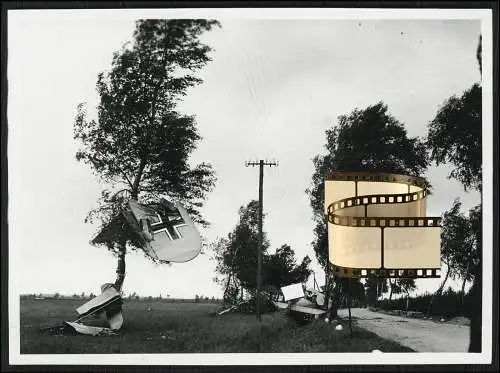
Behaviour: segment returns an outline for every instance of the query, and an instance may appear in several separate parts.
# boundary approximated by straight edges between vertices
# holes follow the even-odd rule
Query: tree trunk
[[[460,315],[464,316],[464,303],[465,295],[464,293],[466,281],[466,276],[463,280],[460,293]]]
[[[115,283],[115,288],[119,291],[121,291],[122,287],[125,277],[125,268],[126,270],[125,263],[126,247],[126,243],[122,241],[122,242],[118,243],[119,254],[118,255],[118,262],[117,269],[116,271],[117,275]]]
[[[482,293],[482,282],[481,273],[475,275],[471,291],[472,302],[473,302],[479,306],[473,310],[470,316],[471,323],[470,328],[470,342],[468,352],[481,352],[482,348]]]
[[[447,264],[447,271],[444,279],[442,283],[436,292],[432,295],[427,313],[427,317],[428,315],[430,317],[432,312],[432,308],[436,298],[439,297],[443,290],[446,282],[449,276],[450,270],[450,268]]]
[[[468,315],[471,321],[470,330],[470,343],[468,352],[482,352],[482,278],[482,248],[479,243],[478,252],[478,260],[471,269],[471,271],[474,276],[472,288],[470,289],[471,303],[475,305],[468,313]]]
[[[331,277],[329,280],[328,292],[329,294],[328,302],[329,302],[331,298],[331,307],[329,311],[329,316],[330,320],[331,320],[338,317],[338,307],[340,303],[340,296],[339,292],[340,284],[337,284],[333,290],[333,280]]]
[[[329,264],[327,264],[325,270],[325,280],[324,293],[326,309],[328,310],[328,316],[330,320],[337,317],[337,305],[335,304],[333,290],[332,286],[333,284],[333,279],[330,277]],[[329,307],[330,303],[331,300],[331,307]]]
[[[232,277],[232,272],[231,272],[228,277],[228,278],[225,289],[223,295],[223,302],[226,302],[228,297],[227,295],[230,284]]]
[[[389,302],[391,301],[393,292],[393,283],[389,278],[390,291],[389,298]]]
[[[351,310],[352,302],[351,283],[352,279],[350,277],[348,280],[348,303],[349,321],[349,326],[350,332],[352,335],[352,323]]]
[[[463,280],[461,288],[461,292],[463,295],[464,291],[467,278],[466,276]],[[467,275],[468,277],[468,272]]]
[[[464,303],[465,295],[464,290],[465,292],[465,286],[467,279],[469,275],[470,269],[470,265],[468,262],[467,269],[467,270],[462,283],[460,295],[460,313],[463,317],[464,313]]]

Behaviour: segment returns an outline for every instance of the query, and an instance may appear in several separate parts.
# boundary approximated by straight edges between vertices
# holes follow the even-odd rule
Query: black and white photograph
[[[492,9],[222,8],[116,9],[8,9],[7,14],[6,60],[8,193],[6,199],[8,250],[8,365],[317,365],[492,364],[493,234],[493,42]]]

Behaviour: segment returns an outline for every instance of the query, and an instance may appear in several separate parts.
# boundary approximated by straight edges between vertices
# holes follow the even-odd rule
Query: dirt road
[[[469,326],[460,325],[443,322],[439,323],[428,320],[402,317],[373,312],[363,308],[355,308],[350,311],[354,321],[359,326],[378,335],[383,338],[392,340],[419,352],[467,352],[469,343]],[[343,309],[338,312],[341,317],[348,318],[348,309]]]

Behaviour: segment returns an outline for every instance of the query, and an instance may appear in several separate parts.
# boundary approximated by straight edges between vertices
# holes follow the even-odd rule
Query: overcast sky
[[[212,60],[199,74],[205,83],[191,90],[180,108],[183,113],[195,114],[202,140],[192,158],[193,162],[210,161],[219,177],[215,189],[209,196],[202,212],[212,225],[203,232],[209,242],[228,234],[236,225],[238,207],[258,197],[258,168],[244,167],[245,160],[277,159],[280,167],[266,168],[264,178],[265,228],[274,249],[287,242],[300,258],[309,254],[321,283],[324,277],[311,248],[313,221],[306,189],[310,184],[313,169],[312,158],[324,152],[325,130],[336,125],[338,116],[383,100],[392,115],[405,124],[410,136],[425,136],[427,125],[445,99],[454,94],[458,95],[480,79],[476,54],[481,22],[470,20],[221,20],[222,27],[202,36],[213,49]],[[88,242],[98,227],[83,223],[87,212],[95,206],[102,187],[86,165],[76,161],[75,153],[80,145],[73,139],[73,125],[77,104],[85,100],[93,108],[99,102],[95,86],[98,73],[110,67],[113,52],[132,37],[135,22],[130,18],[79,17],[77,12],[54,14],[47,12],[10,12],[8,22],[8,82],[9,256],[17,265],[10,272],[20,293],[97,293],[101,284],[115,280],[116,259],[103,248],[91,246]],[[168,266],[152,264],[136,253],[128,255],[124,291],[149,295],[170,294],[175,297],[221,296],[221,289],[213,281],[215,263],[210,260],[211,252],[207,251],[190,262]],[[442,166],[430,168],[427,175],[434,188],[428,203],[428,216],[438,216],[451,207],[454,197],[461,197],[466,211],[480,201],[477,193],[465,193],[459,183],[445,178],[451,169]],[[439,280],[419,280],[420,289],[436,290]]]

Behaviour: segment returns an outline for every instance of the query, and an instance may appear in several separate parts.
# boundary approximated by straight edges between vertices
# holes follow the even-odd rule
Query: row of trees
[[[315,156],[314,161],[314,171],[308,192],[315,222],[313,247],[318,261],[325,269],[327,281],[327,295],[335,298],[333,304],[340,304],[347,291],[347,286],[359,288],[359,281],[333,277],[328,269],[328,245],[327,226],[324,216],[324,174],[330,171],[371,171],[399,173],[422,177],[431,164],[449,164],[453,167],[449,177],[460,182],[466,190],[481,191],[482,179],[481,135],[482,115],[481,108],[482,100],[480,83],[475,83],[459,97],[453,96],[446,100],[428,126],[427,138],[409,137],[404,125],[389,113],[387,105],[381,102],[362,110],[356,109],[349,114],[339,116],[337,125],[326,131],[326,154]],[[441,251],[443,263],[448,267],[442,284],[436,293],[438,297],[449,277],[462,279],[462,291],[467,281],[473,281],[471,295],[477,302],[478,307],[472,316],[470,351],[480,351],[481,299],[481,224],[482,208],[480,204],[471,209],[466,217],[460,210],[461,202],[457,199],[443,217],[442,244]],[[386,290],[388,280],[368,278],[366,282],[368,298],[372,302],[380,290]],[[408,293],[415,286],[413,280],[390,280],[391,293],[402,291]],[[479,66],[481,66],[481,38],[477,54]],[[353,296],[362,292],[358,291]]]
[[[433,316],[440,318],[450,319],[465,314],[470,314],[476,307],[470,293],[463,296],[460,291],[455,291],[449,286],[447,290],[443,291],[439,298],[435,299],[433,307],[433,312],[432,316],[426,315],[430,301],[435,294],[426,293],[410,297],[403,297],[389,301],[388,299],[379,300],[376,304],[375,308],[386,310],[417,312],[421,316],[425,316],[430,318]]]
[[[25,294],[21,295],[21,299],[33,299],[37,298],[64,299],[89,299],[94,297],[93,293],[86,295],[84,291],[80,294],[66,295],[58,293],[60,292],[56,292],[52,294],[41,294],[43,293],[35,294],[36,293],[29,294]]]

